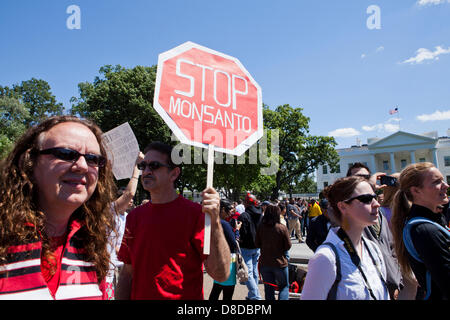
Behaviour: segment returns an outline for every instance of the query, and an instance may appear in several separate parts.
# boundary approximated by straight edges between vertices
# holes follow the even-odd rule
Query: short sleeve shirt
[[[131,299],[140,299],[163,300],[167,299],[198,300],[203,299],[203,273],[202,264],[206,257],[203,253],[204,225],[205,214],[201,211],[201,206],[180,196],[172,202],[161,204],[148,203],[135,209],[127,216],[125,233],[119,253],[118,258],[126,264],[131,264],[133,269],[133,276],[131,294]]]
[[[288,204],[287,207],[288,216],[288,220],[297,219],[298,219],[298,217],[292,214],[291,211],[292,209],[296,214],[300,214],[298,210],[294,205],[290,204]]]

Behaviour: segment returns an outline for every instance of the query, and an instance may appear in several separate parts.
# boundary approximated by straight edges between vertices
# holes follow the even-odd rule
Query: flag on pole
[[[390,110],[389,109],[389,114],[392,115],[396,113],[398,113],[398,107],[395,108]]]

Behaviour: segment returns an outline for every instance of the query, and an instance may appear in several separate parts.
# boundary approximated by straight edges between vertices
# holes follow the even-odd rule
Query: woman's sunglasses
[[[86,162],[89,166],[96,167],[104,167],[106,164],[106,158],[100,155],[94,154],[82,154],[77,151],[67,148],[51,148],[47,149],[38,151],[39,155],[40,154],[48,155],[49,154],[61,160],[71,162],[77,162],[81,155],[85,158]]]
[[[158,169],[162,167],[172,168],[172,166],[165,164],[163,164],[157,161],[153,161],[149,162],[141,161],[141,162],[137,164],[138,169],[144,171],[145,171],[146,168],[149,167],[149,169],[153,171]]]
[[[347,200],[344,200],[345,203],[349,203],[354,200],[356,199],[362,203],[367,204],[368,204],[372,203],[373,199],[376,199],[377,197],[377,195],[375,194],[363,194],[351,198]]]

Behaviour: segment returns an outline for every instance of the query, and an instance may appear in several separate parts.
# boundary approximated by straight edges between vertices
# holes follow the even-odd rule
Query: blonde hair
[[[412,271],[408,259],[407,251],[403,241],[403,229],[409,214],[412,204],[414,200],[410,190],[413,187],[422,187],[425,174],[431,169],[435,167],[432,163],[426,162],[421,163],[417,163],[409,165],[401,172],[399,180],[399,188],[395,194],[391,208],[392,208],[391,228],[394,240],[394,246],[401,269],[402,273],[405,275],[410,275]]]

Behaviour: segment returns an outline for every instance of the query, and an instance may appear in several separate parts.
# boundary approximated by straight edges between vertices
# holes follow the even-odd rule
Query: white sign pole
[[[209,144],[208,149],[208,153],[207,176],[207,188],[212,187],[213,187],[213,179],[214,157],[214,145],[210,144]],[[211,218],[209,214],[205,214],[205,218],[204,241],[204,248],[203,252],[205,255],[209,255],[210,251],[210,247],[211,227]]]

